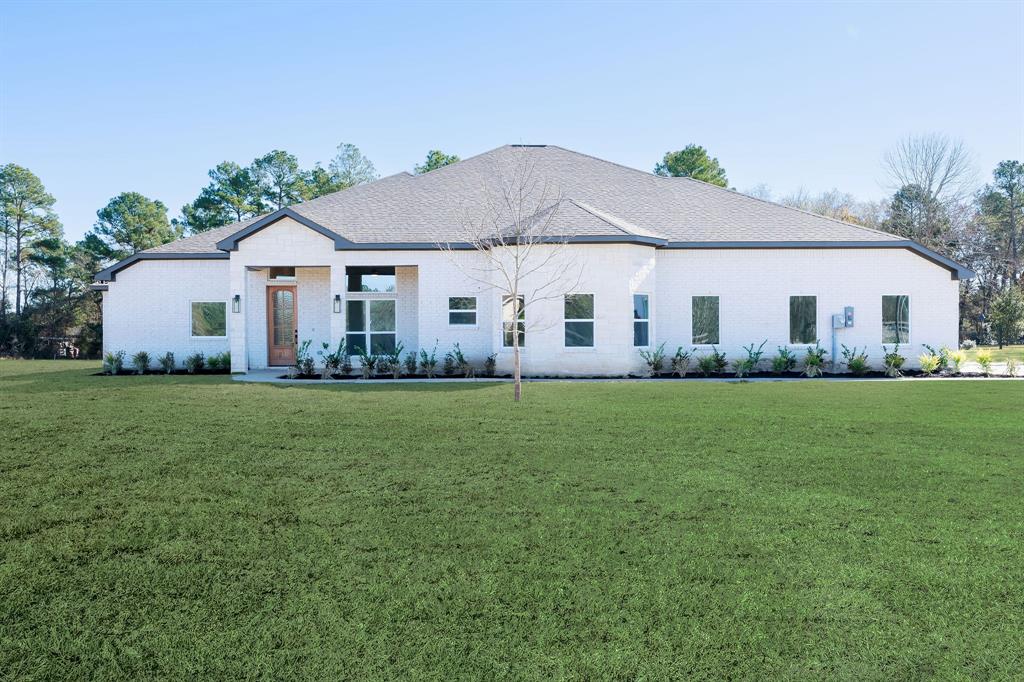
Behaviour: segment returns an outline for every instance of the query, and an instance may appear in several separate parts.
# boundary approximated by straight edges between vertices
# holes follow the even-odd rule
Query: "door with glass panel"
[[[268,364],[274,366],[293,365],[296,360],[297,328],[297,309],[296,290],[294,286],[272,286],[267,288],[268,357]]]

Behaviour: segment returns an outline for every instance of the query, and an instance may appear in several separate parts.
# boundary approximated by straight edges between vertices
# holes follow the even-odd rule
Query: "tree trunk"
[[[519,310],[518,297],[514,294],[512,299],[513,305],[513,318],[512,331],[513,335],[514,379],[514,401],[517,402],[521,401],[522,386],[521,377],[521,367],[519,329]]]
[[[22,245],[21,223],[20,219],[16,225],[15,240],[15,272],[16,276],[15,307],[15,313],[16,319],[20,320],[21,314],[21,288],[23,272],[21,255]]]

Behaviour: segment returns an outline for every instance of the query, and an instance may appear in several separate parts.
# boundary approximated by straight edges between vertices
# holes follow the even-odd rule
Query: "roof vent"
[[[543,148],[549,145],[544,144],[511,144],[510,147],[517,148]]]

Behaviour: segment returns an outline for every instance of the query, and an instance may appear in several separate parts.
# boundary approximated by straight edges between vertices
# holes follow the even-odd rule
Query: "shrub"
[[[848,370],[856,376],[863,376],[869,369],[868,356],[865,349],[859,352],[855,345],[852,349],[843,344],[842,347],[842,355]]]
[[[921,371],[927,376],[932,374],[940,368],[940,357],[933,353],[926,353],[919,356],[919,363]]]
[[[743,347],[747,354],[747,358],[741,361],[745,363],[745,373],[751,373],[757,370],[764,352],[764,347],[767,342],[767,339],[762,342],[755,352],[753,342],[748,346]],[[734,361],[734,367],[737,365]]]
[[[203,370],[205,363],[205,359],[203,353],[197,352],[186,357],[183,364],[186,370],[189,374],[195,374]]]
[[[361,375],[363,379],[369,379],[374,375],[374,371],[379,360],[377,356],[369,353],[364,349],[360,347],[359,352]]]
[[[779,346],[778,353],[772,360],[772,371],[777,374],[781,374],[794,370],[798,362],[796,354],[791,349]]]
[[[207,367],[212,370],[230,370],[230,352],[223,352],[225,353],[216,354],[209,356],[206,361]]]
[[[928,351],[928,353],[938,358],[938,362],[937,371],[944,372],[948,369],[949,363],[949,349],[943,346],[939,351],[927,344],[922,344],[924,348]]]
[[[460,348],[459,343],[455,343],[450,354],[454,367],[466,378],[470,378],[474,376],[474,369],[469,361],[465,357]],[[447,364],[447,356],[446,358],[446,366]],[[447,374],[447,365],[446,372]]]
[[[887,346],[883,345],[883,349],[884,353],[883,360],[886,375],[893,378],[902,376],[901,370],[907,358],[899,354],[899,344],[897,343],[892,351],[889,351]]]
[[[1008,357],[1006,365],[1006,372],[1007,376],[1012,377],[1016,376],[1018,371],[1018,361],[1012,357]]]
[[[157,360],[162,370],[166,374],[170,374],[174,371],[176,364],[174,354],[171,352],[167,352]]]
[[[805,355],[805,366],[803,372],[804,376],[810,378],[819,377],[823,374],[824,359],[828,352],[817,343],[813,346],[808,346]]]
[[[322,359],[324,371],[323,372],[323,378],[327,379],[332,378],[336,375],[343,372],[343,366],[348,364],[348,357],[345,346],[346,342],[344,335],[341,339],[337,348],[334,352],[329,352],[329,344],[326,342],[322,342],[322,350],[318,352]],[[349,365],[348,372],[351,369]]]
[[[671,360],[672,372],[681,378],[684,378],[689,369],[691,362],[691,353],[684,351],[680,345]]]
[[[977,352],[976,360],[980,365],[983,375],[987,377],[992,375],[993,352],[989,349],[982,349]]]
[[[312,342],[309,338],[300,344],[296,351],[296,362],[295,366],[298,374],[301,376],[311,376],[315,374],[315,361],[309,349]]]
[[[977,345],[976,341],[969,339],[965,339],[960,343],[960,348],[964,350],[969,350],[974,349]]]
[[[425,349],[421,349],[419,355],[420,366],[427,378],[434,378],[436,374],[437,362],[436,354],[437,346],[437,341],[429,355]]]
[[[949,358],[953,366],[953,370],[955,374],[961,374],[961,365],[967,360],[967,353],[963,350],[957,350],[949,353]]]
[[[407,375],[412,376],[416,374],[417,366],[417,356],[415,350],[408,353],[405,357],[404,362],[405,371]]]
[[[698,368],[705,377],[715,373],[722,373],[727,368],[728,364],[725,354],[717,351],[716,347],[712,345],[712,352],[698,358]]]
[[[648,376],[657,376],[663,370],[665,358],[664,348],[665,344],[664,342],[653,350],[643,349],[638,350],[639,354],[646,364]]]
[[[394,379],[400,379],[402,372],[402,366],[401,354],[404,349],[403,343],[399,341],[391,352],[382,355],[381,360],[382,370],[391,372]]]
[[[493,353],[486,357],[484,364],[484,372],[485,376],[490,377],[495,376],[496,370],[496,362],[497,354]]]
[[[444,358],[443,367],[443,372],[445,376],[450,376],[454,375],[455,371],[455,363],[453,355],[450,352],[445,354]]]
[[[112,375],[117,375],[122,373],[125,356],[125,351],[121,350],[114,352],[109,352],[104,356],[103,365],[103,371]]]
[[[139,351],[132,356],[131,362],[137,374],[141,375],[148,371],[150,364],[150,357],[147,351]]]
[[[741,379],[745,377],[750,372],[751,366],[749,359],[736,359],[732,364],[735,376]]]

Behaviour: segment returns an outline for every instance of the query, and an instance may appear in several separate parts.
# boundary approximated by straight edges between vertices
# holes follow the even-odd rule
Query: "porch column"
[[[248,368],[246,333],[246,314],[249,304],[246,288],[246,270],[244,264],[235,258],[231,258],[229,267],[230,273],[230,283],[229,300],[227,310],[229,334],[229,342],[231,358],[231,372],[247,372]],[[239,312],[234,313],[234,298],[237,294],[240,298]]]
[[[331,310],[330,325],[331,353],[336,349],[345,333],[345,289],[346,285],[344,260],[338,253],[330,268],[330,288],[329,295]],[[334,312],[335,296],[341,296],[341,312]]]

